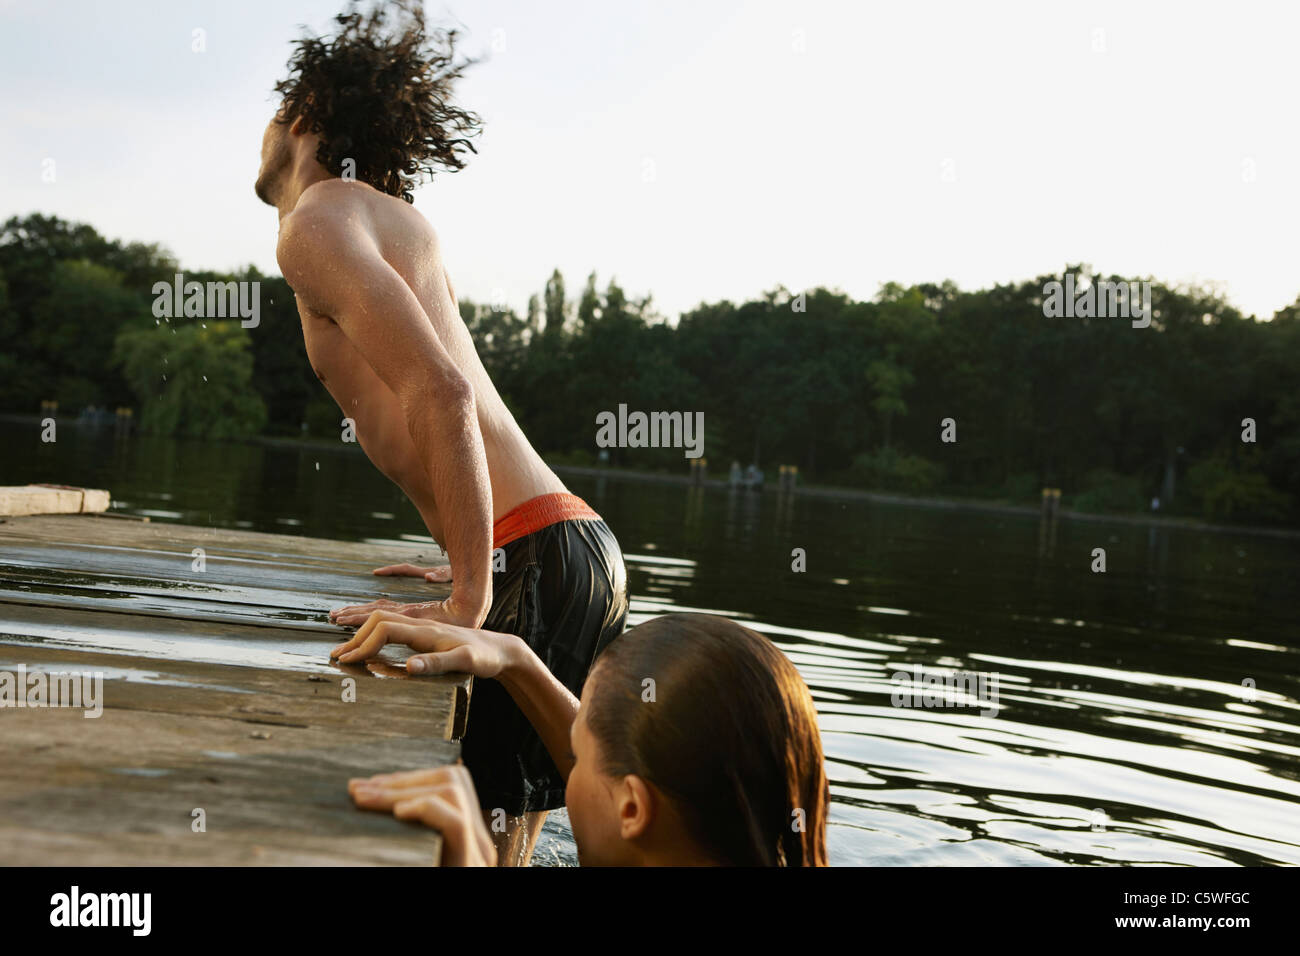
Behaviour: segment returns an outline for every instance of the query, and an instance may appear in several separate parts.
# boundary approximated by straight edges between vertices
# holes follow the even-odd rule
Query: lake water
[[[1061,519],[1054,528],[1033,517],[727,490],[561,474],[568,486],[601,513],[619,538],[627,559],[634,623],[670,610],[704,611],[735,618],[769,636],[795,661],[816,696],[832,788],[829,851],[834,865],[1300,864],[1300,639],[1295,614],[1300,539],[1138,524]],[[165,520],[377,542],[426,538],[415,509],[360,454],[310,447],[114,439],[110,433],[61,429],[56,445],[39,445],[35,426],[0,423],[0,484],[55,481],[110,489],[117,509]],[[900,691],[925,688],[926,678],[965,671],[988,680],[983,695],[948,691],[945,706],[895,706]],[[551,814],[535,863],[569,865],[577,862],[563,812]],[[1106,572],[1092,571],[1094,548],[1105,549]],[[806,571],[791,571],[795,548],[806,551]]]

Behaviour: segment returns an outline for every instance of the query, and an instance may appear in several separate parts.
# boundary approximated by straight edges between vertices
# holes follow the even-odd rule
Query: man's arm
[[[440,342],[423,307],[404,280],[383,258],[369,233],[334,211],[311,209],[294,212],[284,219],[276,254],[286,281],[308,308],[333,320],[400,402],[413,443],[427,469],[443,526],[447,553],[455,572],[451,597],[431,607],[430,617],[468,626],[482,625],[490,608],[492,520],[491,488],[473,389]]]

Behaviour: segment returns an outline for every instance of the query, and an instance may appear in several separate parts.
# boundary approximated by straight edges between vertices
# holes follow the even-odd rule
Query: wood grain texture
[[[0,718],[0,865],[276,865],[427,864],[436,861],[440,842],[435,832],[354,808],[345,790],[348,778],[456,761],[473,685],[469,676],[409,677],[404,668],[406,648],[390,648],[362,666],[330,663],[327,653],[348,634],[327,621],[327,608],[381,597],[428,600],[448,590],[416,579],[374,577],[371,568],[406,561],[428,565],[443,563],[436,548],[361,544],[99,517],[42,515],[0,521],[0,673],[101,675],[103,716],[89,718],[72,708],[3,708]],[[205,813],[206,833],[192,830],[195,809]],[[204,570],[194,569],[194,548],[203,548]]]

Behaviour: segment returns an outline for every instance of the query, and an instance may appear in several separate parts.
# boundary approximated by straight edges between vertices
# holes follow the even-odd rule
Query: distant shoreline
[[[1023,517],[1040,517],[1041,508],[1030,505],[1018,505],[985,499],[911,496],[838,486],[799,485],[796,495],[946,510],[998,513]],[[1074,520],[1141,525],[1225,533],[1240,533],[1292,539],[1300,538],[1300,529],[1277,528],[1243,525],[1217,524],[1183,516],[1156,516],[1090,513],[1061,508],[1058,517]],[[559,465],[548,463],[555,472],[636,481],[647,481],[690,486],[693,482],[689,476],[622,468]],[[701,484],[705,487],[727,490],[732,486],[725,479],[707,479]],[[757,493],[777,495],[778,491],[774,485],[767,484]]]
[[[1003,514],[1021,517],[1038,517],[1042,512],[1038,506],[1013,504],[989,499],[934,496],[913,496],[848,487],[799,484],[795,493],[800,496],[859,501],[932,509]],[[1300,540],[1300,529],[1213,523],[1192,517],[1093,513],[1061,508],[1057,516],[1070,520],[1150,526],[1222,533],[1234,533]],[[607,466],[603,467],[560,464],[547,461],[548,466],[558,473],[610,479],[690,486],[696,482],[689,475]],[[231,441],[276,447],[308,449],[334,453],[361,454],[361,447],[328,439],[267,436],[255,436]],[[28,424],[39,422],[39,415],[3,413],[0,420]],[[731,486],[726,478],[706,478],[699,486],[727,491]],[[774,483],[766,483],[762,488],[748,493],[775,495],[779,493]],[[746,489],[738,488],[737,492],[746,493]]]

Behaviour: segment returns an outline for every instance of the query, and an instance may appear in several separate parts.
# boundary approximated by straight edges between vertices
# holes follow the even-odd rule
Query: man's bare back
[[[567,490],[529,444],[487,375],[460,315],[444,268],[435,230],[412,206],[360,182],[324,176],[303,186],[294,203],[284,202],[276,257],[297,299],[308,356],[319,378],[336,400],[368,456],[415,504],[432,536],[448,554],[454,586],[449,599],[416,604],[380,601],[333,611],[335,623],[359,626],[374,609],[385,608],[477,627],[492,604],[490,564],[492,525],[499,517],[528,500]]]
[[[345,218],[374,239],[385,261],[394,269],[419,300],[425,316],[454,363],[471,384],[490,477],[494,520],[529,498],[566,489],[531,446],[496,391],[479,358],[458,309],[443,263],[438,238],[428,221],[410,205],[362,183],[331,179],[308,188],[282,224],[282,231],[300,211]],[[406,493],[419,510],[434,540],[444,544],[442,524],[429,475],[415,447],[396,394],[384,383],[333,319],[299,298],[298,304],[307,352],[315,373],[339,405],[344,417],[354,420],[358,440],[372,462]],[[383,323],[387,317],[373,316],[374,322]],[[337,268],[322,261],[317,268]]]

